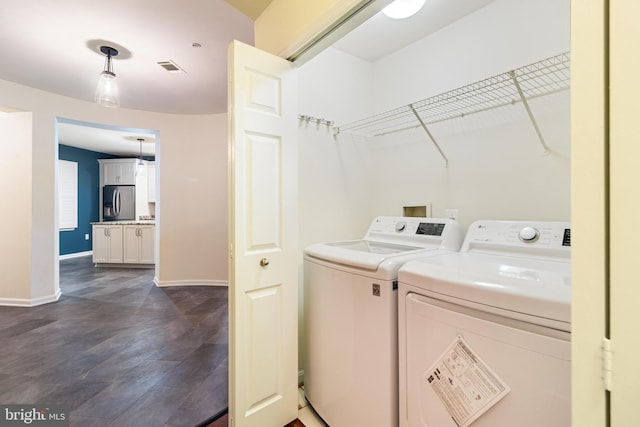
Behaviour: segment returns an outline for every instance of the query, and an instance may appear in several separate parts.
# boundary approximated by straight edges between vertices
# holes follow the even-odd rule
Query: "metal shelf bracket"
[[[516,73],[513,69],[509,73],[518,92],[521,101],[529,117],[538,137],[543,148],[544,155],[549,155],[549,149],[546,143],[535,118],[530,108],[527,100],[518,81]]]
[[[409,106],[411,110],[422,127],[425,131],[440,154],[443,158],[445,162],[445,167],[448,167],[448,159],[437,142],[428,128],[416,110],[412,103]]]

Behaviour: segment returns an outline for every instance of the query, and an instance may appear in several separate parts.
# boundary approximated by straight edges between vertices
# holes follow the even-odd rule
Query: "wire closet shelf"
[[[345,133],[371,137],[380,136],[422,126],[429,133],[426,126],[432,124],[522,102],[537,129],[537,126],[526,101],[570,89],[570,53],[566,52],[453,90],[452,90],[411,104],[337,127],[336,133]]]

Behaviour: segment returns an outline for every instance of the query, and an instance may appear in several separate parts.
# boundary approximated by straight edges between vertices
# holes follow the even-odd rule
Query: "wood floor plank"
[[[67,405],[71,409],[71,426],[160,426],[193,427],[227,407],[227,289],[223,287],[202,287],[158,288],[153,282],[153,269],[95,268],[91,262],[91,256],[60,261],[60,284],[62,295],[60,301],[31,308],[0,307],[0,339],[4,342],[0,352],[0,402],[34,404],[39,403]]]

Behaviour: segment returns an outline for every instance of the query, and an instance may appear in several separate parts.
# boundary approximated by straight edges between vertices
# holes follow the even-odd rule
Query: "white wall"
[[[341,138],[339,144],[334,138],[333,132],[325,126],[310,122],[299,121],[299,193],[300,249],[313,242],[360,238],[366,232],[372,210],[372,189],[370,181],[371,154],[369,149],[352,138]],[[336,124],[348,122],[370,113],[373,100],[371,64],[333,49],[330,49],[299,68],[299,114],[332,121]]]
[[[481,219],[524,220],[557,220],[568,221],[570,216],[570,145],[568,93],[552,97],[556,105],[540,107],[541,101],[531,103],[537,121],[550,148],[550,155],[545,155],[530,121],[515,111],[505,111],[509,121],[498,125],[487,125],[499,111],[467,118],[458,126],[453,122],[431,125],[431,131],[449,159],[448,168],[422,129],[395,135],[396,141],[378,141],[370,143],[377,166],[377,173],[371,179],[377,190],[373,203],[374,211],[385,215],[400,214],[403,201],[432,201],[433,217],[444,217],[447,209],[458,209],[458,218],[465,230],[471,222]]]
[[[161,228],[160,243],[160,268],[157,272],[160,286],[188,284],[227,284],[228,193],[227,114],[214,115],[174,117],[178,122],[176,126],[166,127],[160,131],[161,145],[159,158],[160,182],[160,200],[156,204],[156,213]]]
[[[448,168],[422,129],[400,132],[385,137],[368,139],[340,133],[335,141],[329,133],[314,129],[301,131],[300,190],[301,247],[312,242],[361,237],[371,218],[377,215],[400,215],[404,201],[432,201],[433,216],[444,216],[446,208],[457,209],[464,228],[477,219],[569,220],[569,93],[565,92],[529,102],[551,153],[546,156],[522,104],[433,125],[430,129],[450,161]],[[339,125],[408,104],[569,50],[569,0],[497,0],[433,34],[373,63],[366,62],[331,48],[300,68],[300,113],[333,120]]]
[[[374,214],[399,214],[404,200],[432,201],[434,216],[444,216],[446,208],[459,209],[459,218],[465,228],[473,221],[479,219],[570,220],[569,156],[570,152],[569,93],[565,93],[530,102],[532,109],[551,152],[548,156],[542,156],[542,148],[521,104],[514,106],[433,125],[430,130],[449,159],[449,166],[445,167],[444,162],[422,129],[398,133],[370,142],[377,172],[370,178],[377,191],[372,205]],[[480,80],[569,50],[569,0],[497,0],[486,7],[455,22],[430,36],[376,62],[373,68],[377,112],[388,110]]]
[[[32,206],[31,239],[31,284],[32,288],[31,301],[34,305],[50,301],[52,296],[59,297],[59,234],[57,225],[58,207],[57,189],[58,149],[57,144],[50,144],[55,140],[57,132],[55,117],[50,114],[34,114],[32,116],[32,147],[28,148],[28,143],[24,150],[32,149],[32,179],[30,191]],[[54,235],[50,236],[53,228]]]
[[[56,136],[56,117],[128,128],[139,128],[155,130],[159,133],[157,148],[160,195],[156,208],[158,223],[158,263],[156,267],[156,278],[160,284],[211,284],[226,283],[227,277],[227,158],[226,115],[173,115],[123,109],[107,109],[92,103],[65,97],[0,80],[0,105],[33,113],[32,140],[19,148],[22,156],[30,156],[33,165],[32,186],[20,185],[33,202],[33,215],[29,225],[32,234],[30,263],[32,277],[28,279],[37,291],[30,298],[36,299],[48,294],[57,286],[58,238],[55,215],[57,202],[55,197],[57,153]],[[5,181],[10,172],[0,170],[0,181]],[[30,239],[28,235],[19,237]]]
[[[303,287],[302,250],[311,243],[361,238],[366,231],[372,209],[372,188],[369,181],[371,162],[371,156],[367,147],[355,142],[351,139],[337,143],[330,128],[312,122],[299,121],[299,247],[301,251],[299,285],[299,368],[304,368]],[[333,49],[330,49],[299,68],[299,102],[298,113],[340,123],[348,122],[370,113],[373,102],[371,64]]]
[[[3,208],[0,213],[4,227],[3,238],[4,244],[0,245],[0,271],[2,271],[2,291],[0,298],[14,300],[27,300],[31,298],[31,272],[30,268],[31,250],[31,240],[32,202],[30,192],[32,178],[31,141],[32,117],[30,113],[0,114],[0,170],[2,174],[0,181],[0,194],[3,194]]]

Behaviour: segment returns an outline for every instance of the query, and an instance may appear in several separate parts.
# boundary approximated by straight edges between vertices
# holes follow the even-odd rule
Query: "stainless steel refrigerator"
[[[135,185],[107,185],[103,187],[103,220],[106,221],[131,220],[135,220]]]

